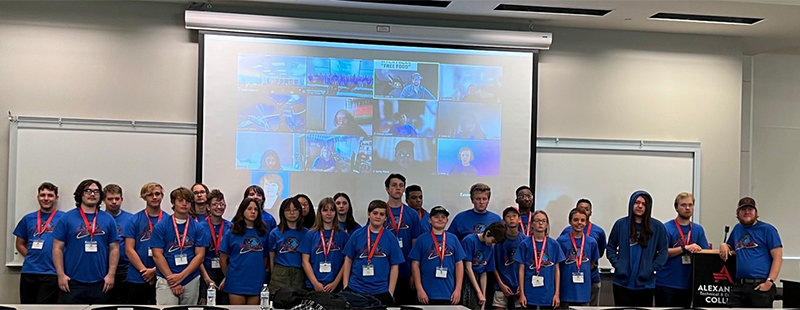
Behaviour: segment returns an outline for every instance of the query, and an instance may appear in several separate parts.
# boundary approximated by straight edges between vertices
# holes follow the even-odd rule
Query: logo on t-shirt
[[[736,250],[743,249],[754,248],[758,247],[758,245],[755,241],[750,234],[743,234],[735,244]]]
[[[315,252],[316,255],[323,254],[324,254],[324,250],[322,244],[320,243],[319,243],[316,245]],[[334,242],[330,246],[330,252],[339,251],[341,251],[341,247]]]
[[[51,233],[54,231],[54,227],[53,223],[50,223],[42,232],[42,233],[40,236],[38,229],[34,228],[33,231],[33,235],[34,237],[38,237],[47,233]],[[41,228],[47,223],[42,223],[42,226],[39,227]]]
[[[514,258],[515,254],[517,250],[517,247],[513,247],[508,249],[507,254],[504,258],[504,262],[505,266],[509,266],[515,263]]]
[[[118,224],[117,224],[118,236],[122,236],[123,235],[123,231],[121,226]]]
[[[145,229],[140,233],[140,237],[139,241],[142,242],[150,241],[152,233],[151,232],[149,229]]]
[[[384,226],[387,230],[392,231],[394,231],[394,226],[391,222],[391,220],[388,220],[384,222]],[[399,229],[401,230],[405,230],[410,229],[410,227],[404,220],[401,224]]]
[[[86,227],[86,226],[82,224],[81,227],[78,228],[77,233],[76,239],[80,239],[84,238],[89,237],[91,236],[89,231]],[[106,233],[101,227],[97,227],[94,232],[94,236],[101,235],[105,235]]]
[[[438,249],[434,247],[431,247],[428,251],[428,260],[439,259],[439,257],[437,253]],[[450,248],[446,248],[445,251],[445,255],[443,256],[452,256],[453,254],[452,250]],[[440,245],[439,250],[441,247]]]
[[[170,241],[168,245],[169,245],[168,252],[173,252],[178,251],[181,249],[178,245],[177,241]],[[187,235],[185,241],[184,246],[184,250],[188,248],[190,248],[194,246],[194,241],[191,237]]]
[[[242,254],[250,252],[259,252],[263,251],[263,247],[259,238],[249,236],[244,239],[244,240],[242,244],[240,244],[240,252],[238,253]]]
[[[575,264],[577,260],[577,255],[578,257],[577,251],[575,248],[571,248],[569,252],[566,256],[565,264]],[[582,262],[588,262],[589,258],[585,256],[584,256],[582,260]],[[544,262],[543,260],[543,264],[544,266]]]
[[[478,223],[474,225],[471,231],[471,233],[483,233],[486,228],[486,224],[482,223]]]
[[[287,237],[284,241],[279,244],[280,248],[279,253],[284,253],[297,252],[298,247],[300,242],[297,238],[293,237]]]
[[[543,253],[543,255],[541,263],[541,267],[550,267],[555,265],[550,259],[549,255],[547,253]],[[535,258],[534,260],[533,258],[529,260],[529,269],[536,269],[536,265]],[[574,258],[573,261],[574,263]]]
[[[485,258],[486,254],[482,251],[478,250],[475,254],[472,259],[472,262],[473,266],[483,266],[487,265],[486,256]]]
[[[382,251],[382,247],[378,243],[375,247],[375,251],[373,257],[385,257],[388,255]],[[367,259],[369,255],[369,248],[365,247],[360,249],[359,258],[363,259]]]

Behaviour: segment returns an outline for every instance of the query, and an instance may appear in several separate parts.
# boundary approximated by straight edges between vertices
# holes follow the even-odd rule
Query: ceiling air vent
[[[764,20],[763,18],[740,17],[726,16],[704,15],[673,13],[665,13],[661,12],[648,17],[651,19],[661,20],[708,23],[730,24],[743,25],[752,25]]]
[[[604,16],[613,11],[613,10],[598,9],[576,8],[558,7],[538,6],[511,4],[500,4],[493,9],[496,11],[508,11],[521,12],[545,14],[573,15],[584,16],[592,16],[599,17]]]
[[[420,0],[414,1],[408,0],[402,1],[404,0],[339,0],[337,1],[350,2],[373,3],[377,4],[396,5],[408,6],[427,7],[434,7],[445,8],[449,6],[452,1],[428,0]]]

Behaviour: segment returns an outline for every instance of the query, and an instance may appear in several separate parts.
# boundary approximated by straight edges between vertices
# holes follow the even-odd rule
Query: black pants
[[[110,302],[109,295],[103,293],[104,281],[102,281],[91,283],[82,283],[71,279],[68,284],[69,286],[70,292],[59,291],[59,303],[64,304],[107,304]]]
[[[419,304],[417,297],[416,290],[412,290],[412,289],[409,285],[410,277],[398,277],[397,280],[394,293],[395,296],[403,296],[403,305],[415,305]],[[410,298],[405,298],[406,295]]]
[[[374,294],[373,297],[374,297],[379,300],[380,300],[383,305],[384,306],[389,307],[394,305],[394,299],[390,293],[389,292],[385,292],[385,293],[378,294]]]
[[[20,304],[54,304],[58,302],[58,294],[59,290],[56,275],[30,274],[22,272],[20,280]]]
[[[773,301],[777,293],[775,285],[772,285],[771,289],[765,292],[755,290],[755,287],[761,283],[746,284],[734,283],[731,288],[731,293],[727,305],[731,307],[758,308],[773,308]]]
[[[548,309],[555,309],[554,307],[550,306],[541,306],[529,305],[524,309],[537,309],[541,310]]]
[[[218,289],[221,283],[225,277],[220,268],[206,268],[207,273],[212,280]],[[216,301],[216,305],[229,305],[230,303],[228,293],[224,292],[224,290],[217,290]],[[199,298],[203,300],[207,299],[208,284],[201,277],[200,281],[200,285]]]
[[[147,283],[128,283],[129,300],[128,300],[130,304],[147,305],[156,305],[156,294],[155,285],[151,285]]]
[[[127,266],[116,269],[118,270],[115,275],[115,282],[113,288],[108,293],[111,304],[130,304],[130,299],[128,284],[127,280],[128,270]]]
[[[568,309],[572,306],[589,306],[589,303],[579,303],[563,302],[563,300],[560,304],[559,309]]]
[[[450,305],[453,303],[449,300],[429,300],[428,305]]]
[[[653,299],[654,291],[653,289],[633,290],[614,284],[613,286],[614,306],[619,307],[653,307]]]
[[[666,287],[660,286],[656,286],[654,294],[656,307],[671,307],[690,308],[692,303],[692,292],[690,289],[686,290]]]

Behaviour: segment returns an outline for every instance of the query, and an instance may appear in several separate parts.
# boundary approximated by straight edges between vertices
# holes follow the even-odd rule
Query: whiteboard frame
[[[563,138],[553,137],[537,137],[536,145],[537,153],[539,149],[567,149],[590,150],[618,151],[657,152],[662,152],[690,154],[693,160],[693,194],[696,201],[700,201],[701,193],[700,181],[701,179],[701,142],[656,141],[646,140],[618,140],[596,139]],[[696,205],[693,220],[695,223],[700,223],[700,214],[701,205]],[[535,174],[530,178],[535,181]]]
[[[77,131],[112,132],[151,133],[162,134],[197,135],[197,126],[193,123],[161,122],[128,120],[91,119],[30,116],[14,116],[9,112],[8,119],[10,123],[9,138],[8,186],[7,205],[7,225],[8,229],[7,240],[7,245],[15,245],[15,236],[11,233],[16,225],[16,208],[12,207],[16,203],[18,151],[18,136],[19,130],[54,130]],[[5,267],[22,267],[23,261],[15,260],[17,250],[5,254]]]

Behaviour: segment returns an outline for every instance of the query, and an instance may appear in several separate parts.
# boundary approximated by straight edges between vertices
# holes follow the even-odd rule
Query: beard
[[[691,220],[692,216],[690,215],[691,216],[686,216],[682,214],[679,213],[678,216],[682,219],[687,220]]]
[[[750,220],[744,220],[743,218],[739,217],[738,219],[741,224],[747,226],[755,224],[757,220],[757,217],[754,217]]]

